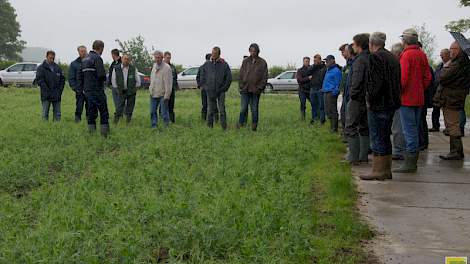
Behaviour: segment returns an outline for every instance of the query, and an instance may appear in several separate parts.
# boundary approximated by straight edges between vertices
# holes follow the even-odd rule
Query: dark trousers
[[[208,111],[208,107],[207,94],[205,90],[203,89],[201,89],[201,103],[202,107],[201,109],[201,113],[204,117],[205,120],[207,117]],[[216,109],[216,113],[218,113],[218,109]]]
[[[207,100],[208,104],[208,112],[207,121],[208,125],[212,126],[214,122],[215,115],[218,113],[220,114],[220,122],[223,127],[227,124],[226,118],[225,103],[225,93],[222,93],[218,96],[213,96],[215,97],[208,96]]]
[[[330,119],[336,119],[336,121],[339,117],[337,105],[337,102],[338,96],[333,95],[333,93],[329,92],[328,93],[324,93],[324,97],[325,107],[326,116]]]
[[[105,92],[104,91],[90,93],[86,94],[86,97],[89,104],[89,113],[87,118],[88,120],[88,124],[91,125],[96,125],[96,120],[98,116],[99,113],[100,117],[100,124],[104,125],[108,125],[109,123],[109,114],[107,104],[107,100]]]
[[[392,154],[391,132],[393,119],[395,110],[385,110],[383,111],[368,111],[368,117],[369,131],[371,143],[371,148],[374,154],[378,156],[387,156]]]
[[[46,100],[42,101],[42,117],[44,121],[47,121],[49,119],[49,115],[50,107],[52,104],[53,112],[53,121],[60,121],[61,117],[61,102],[59,101],[51,101]]]
[[[419,138],[419,149],[422,150],[427,149],[429,144],[429,132],[427,120],[427,108],[425,107],[424,106],[421,110],[421,117],[419,125],[419,132],[418,130]]]
[[[256,124],[258,123],[259,115],[259,104],[260,96],[259,94],[249,93],[241,93],[241,109],[239,119],[239,123],[243,125],[246,124],[247,120],[248,112],[248,106],[250,106],[252,117],[252,123]]]
[[[347,100],[343,93],[341,108],[340,109],[340,115],[341,123],[343,130],[343,132],[346,126],[346,118]]]
[[[369,136],[368,120],[367,115],[367,108],[365,102],[361,102],[353,100],[350,100],[347,105],[346,116],[347,114],[346,120],[345,136],[349,137],[364,136]]]
[[[439,129],[440,127],[440,111],[441,111],[440,107],[433,107],[432,116],[432,128],[435,129]]]
[[[174,89],[172,89],[172,93],[170,98],[169,101],[168,109],[171,122],[175,122],[175,112],[174,114],[175,100],[176,90]]]
[[[313,119],[317,119],[317,118],[322,122],[320,123],[324,123],[326,119],[325,120],[324,100],[323,92],[319,91],[321,90],[316,90],[312,89],[310,93],[310,100],[313,105],[314,114],[313,115]]]
[[[122,117],[124,113],[126,115],[126,117],[131,118],[135,107],[136,95],[128,95],[125,94],[121,95],[117,95],[115,99],[116,108],[115,117],[117,119],[123,118]]]
[[[311,108],[312,121],[314,118],[314,109],[313,105],[311,101],[310,95],[310,91],[299,91],[300,109],[301,112],[304,113],[306,112],[307,100],[310,104]]]
[[[83,114],[83,109],[85,109],[85,115],[88,116],[88,105],[85,94],[82,92],[77,92],[75,96],[76,100],[76,106],[75,115],[76,119],[81,120],[82,112]]]

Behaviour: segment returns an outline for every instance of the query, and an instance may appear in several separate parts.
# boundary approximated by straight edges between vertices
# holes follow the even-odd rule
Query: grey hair
[[[376,46],[383,47],[385,46],[386,38],[386,34],[382,32],[376,32],[372,33],[369,39],[369,43]]]
[[[403,35],[402,38],[404,43],[408,45],[414,45],[418,44],[418,36],[414,35]]]
[[[128,58],[132,60],[132,56],[128,53],[124,53],[122,56],[122,57],[127,56],[125,57],[130,57]]]
[[[396,43],[392,45],[391,49],[391,53],[397,56],[398,56],[403,52],[404,48],[404,47],[402,43]]]
[[[82,48],[86,48],[85,49],[87,48],[83,45],[81,45],[77,47],[77,51],[78,51]]]
[[[156,50],[153,55],[155,56],[159,55],[163,56],[163,52],[159,50]]]

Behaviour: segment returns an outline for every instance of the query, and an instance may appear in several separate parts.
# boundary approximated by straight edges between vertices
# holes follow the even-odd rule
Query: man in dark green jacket
[[[122,117],[125,112],[126,118],[126,122],[130,123],[135,105],[136,95],[137,88],[141,86],[141,81],[139,76],[138,71],[134,66],[130,64],[131,60],[130,55],[122,55],[122,63],[115,65],[112,71],[112,76],[111,81],[113,89],[116,91],[116,95],[115,99],[116,107],[114,123],[117,124]]]

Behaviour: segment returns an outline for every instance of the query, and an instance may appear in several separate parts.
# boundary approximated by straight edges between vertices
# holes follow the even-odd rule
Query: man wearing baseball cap
[[[341,68],[335,61],[335,57],[333,55],[329,55],[325,58],[326,70],[327,68],[323,82],[322,89],[324,96],[325,107],[327,116],[330,121],[330,131],[335,134],[338,130],[338,116],[337,101],[340,90],[341,81],[342,77]]]

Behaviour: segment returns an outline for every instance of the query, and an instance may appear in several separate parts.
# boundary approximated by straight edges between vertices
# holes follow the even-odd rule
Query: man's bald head
[[[463,52],[461,48],[457,42],[458,41],[456,41],[452,43],[450,47],[450,56],[451,60],[454,60]]]

